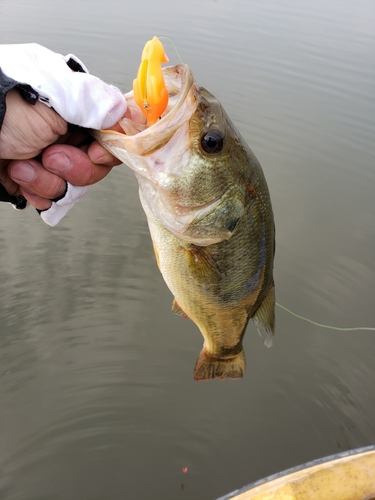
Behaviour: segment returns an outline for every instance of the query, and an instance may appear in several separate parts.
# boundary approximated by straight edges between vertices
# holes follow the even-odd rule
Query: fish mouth
[[[127,152],[142,156],[149,154],[166,144],[173,135],[183,123],[190,119],[197,106],[197,95],[199,91],[190,68],[185,63],[174,66],[169,66],[162,69],[169,96],[168,106],[156,123],[148,127],[144,123],[140,123],[126,116],[118,122],[124,132],[112,130],[90,131],[94,136],[104,147],[111,146],[117,150],[123,149]],[[129,109],[139,111],[138,105],[135,103],[133,90],[125,94]],[[117,152],[115,156],[126,163],[126,159]]]
[[[169,66],[162,69],[163,74],[169,97],[168,104],[165,110],[155,124],[146,128],[146,130],[163,128],[165,128],[165,121],[173,121],[187,98],[191,88],[194,83],[194,77],[188,65],[184,64],[180,64],[175,66]],[[134,99],[134,94],[132,90],[131,92],[125,94],[129,106],[136,106]]]

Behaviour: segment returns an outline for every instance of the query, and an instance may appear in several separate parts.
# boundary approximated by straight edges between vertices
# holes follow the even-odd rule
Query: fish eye
[[[210,129],[206,134],[202,136],[201,141],[201,145],[203,150],[207,153],[212,154],[220,152],[222,150],[224,143],[224,134],[218,129]]]

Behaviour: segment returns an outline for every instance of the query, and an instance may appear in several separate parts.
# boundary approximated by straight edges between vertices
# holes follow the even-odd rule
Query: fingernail
[[[72,167],[72,163],[70,157],[63,153],[55,153],[48,156],[44,161],[45,166],[52,172],[58,173],[62,173],[68,170]]]
[[[106,165],[107,163],[111,163],[113,160],[113,156],[108,152],[100,152],[99,154],[95,155],[90,155],[90,158],[93,163],[102,165]]]
[[[18,182],[25,183],[29,183],[34,179],[35,175],[35,171],[31,164],[27,162],[18,162],[18,163],[14,165],[11,169],[11,175],[12,179]]]

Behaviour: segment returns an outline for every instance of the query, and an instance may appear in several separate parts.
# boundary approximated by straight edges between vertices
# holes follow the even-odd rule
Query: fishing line
[[[314,321],[295,313],[284,306],[276,302],[276,305],[287,312],[293,316],[297,318],[305,321],[316,326],[328,329],[340,331],[355,331],[362,330],[371,331],[375,331],[375,327],[338,327],[322,324]]]
[[[172,45],[182,65],[183,64],[184,64],[177,49],[177,48],[172,40],[168,37],[164,36],[160,36],[159,39],[164,39],[169,41]]]

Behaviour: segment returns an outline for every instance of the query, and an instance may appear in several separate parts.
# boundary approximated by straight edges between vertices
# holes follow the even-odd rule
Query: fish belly
[[[250,253],[259,254],[251,246],[257,240],[251,240],[245,235],[248,231],[245,220],[239,230],[236,238],[206,247],[200,247],[185,243],[170,232],[151,214],[146,212],[158,266],[168,287],[174,296],[173,310],[188,317],[198,326],[204,338],[204,345],[195,367],[194,375],[197,380],[216,378],[241,378],[245,370],[245,357],[242,345],[242,339],[249,319],[255,312],[265,279],[265,267],[257,269],[264,259],[259,255],[257,259],[249,258]]]

